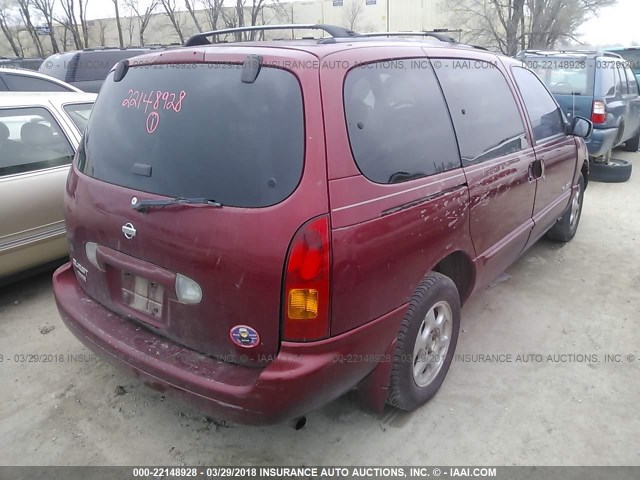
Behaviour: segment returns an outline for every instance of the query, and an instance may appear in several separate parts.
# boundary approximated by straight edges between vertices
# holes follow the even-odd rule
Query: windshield
[[[85,134],[85,147],[78,157],[78,170],[99,180],[138,190],[173,197],[211,198],[227,206],[246,207],[263,207],[279,203],[294,191],[302,174],[304,150],[303,106],[300,85],[294,75],[282,69],[263,67],[254,83],[241,82],[242,66],[226,64],[181,64],[131,68],[120,82],[114,82],[112,72],[107,78],[96,103]]]
[[[82,104],[73,104],[65,105],[64,108],[66,112],[72,121],[80,132],[84,132],[88,122],[89,118],[93,105],[93,103],[86,103]]]
[[[536,73],[545,84],[551,93],[558,95],[567,95],[592,96],[594,87],[594,64],[593,60],[589,60],[573,58],[545,58],[547,57],[533,58],[528,57],[525,61],[525,65]]]

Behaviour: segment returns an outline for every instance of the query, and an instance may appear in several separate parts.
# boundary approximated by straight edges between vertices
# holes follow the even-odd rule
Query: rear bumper
[[[619,132],[619,128],[594,128],[593,132],[590,138],[586,140],[586,143],[590,157],[600,157],[616,146],[615,142]]]
[[[272,424],[300,416],[331,401],[357,385],[382,361],[390,361],[385,354],[395,337],[406,307],[402,307],[364,326],[328,340],[303,344],[283,342],[280,351],[272,363],[263,368],[254,368],[226,363],[201,354],[170,341],[135,323],[118,316],[87,296],[79,285],[71,265],[67,263],[56,271],[53,277],[54,294],[60,315],[70,331],[88,347],[110,363],[131,372],[146,385],[157,390],[176,394],[196,408],[210,415],[246,424]]]

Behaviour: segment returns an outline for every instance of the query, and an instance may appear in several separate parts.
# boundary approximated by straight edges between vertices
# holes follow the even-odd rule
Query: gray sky
[[[581,40],[589,45],[610,46],[617,44],[628,45],[634,41],[640,43],[640,0],[618,0],[617,5],[603,9],[598,17],[590,19],[580,28]],[[88,17],[91,19],[113,17],[113,3],[109,0],[89,0]],[[149,2],[147,0],[140,0],[141,5]],[[126,9],[122,8],[122,15],[126,14]],[[183,2],[177,2],[179,6]]]
[[[622,44],[627,46],[634,41],[640,43],[640,0],[618,0],[616,5],[602,9],[598,17],[592,19],[586,22],[579,31],[582,35],[581,40],[592,45],[607,46],[617,44]]]

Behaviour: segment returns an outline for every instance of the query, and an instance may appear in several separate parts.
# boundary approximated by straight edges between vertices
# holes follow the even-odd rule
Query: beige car
[[[4,283],[16,276],[55,261],[67,255],[67,245],[63,215],[63,194],[68,171],[93,105],[96,95],[83,93],[22,93],[0,93],[0,283]]]

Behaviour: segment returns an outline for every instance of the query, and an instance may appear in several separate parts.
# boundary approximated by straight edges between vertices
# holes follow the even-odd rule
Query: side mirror
[[[572,119],[571,123],[568,127],[568,134],[578,137],[585,138],[585,139],[590,137],[592,133],[593,129],[593,123],[589,120],[583,117],[577,116]]]

